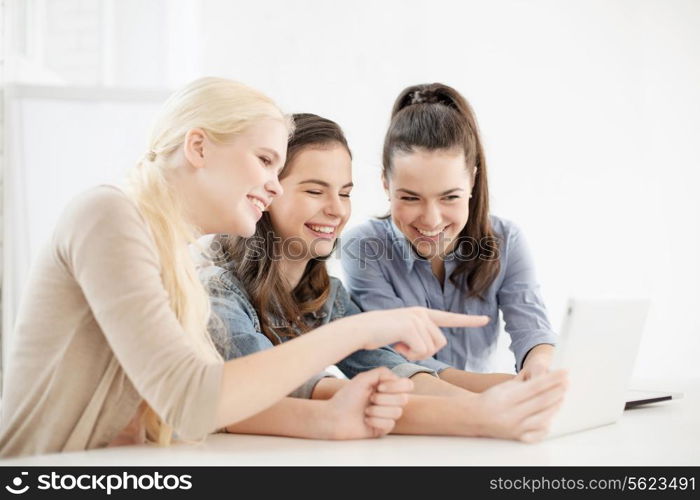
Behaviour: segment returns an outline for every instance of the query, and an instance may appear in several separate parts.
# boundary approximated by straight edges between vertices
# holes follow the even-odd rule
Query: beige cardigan
[[[168,295],[161,281],[159,260],[151,234],[134,203],[117,187],[100,185],[75,198],[61,216],[51,240],[34,262],[18,316],[7,366],[0,415],[0,456],[11,456],[87,449],[106,446],[129,424],[144,399],[183,439],[198,439],[215,430],[215,414],[224,363],[205,362],[188,346],[181,326],[169,305]]]

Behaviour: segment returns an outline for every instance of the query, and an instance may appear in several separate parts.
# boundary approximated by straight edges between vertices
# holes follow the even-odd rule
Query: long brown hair
[[[314,258],[309,261],[300,281],[290,295],[286,282],[283,278],[279,259],[280,253],[269,214],[265,212],[256,227],[255,234],[249,238],[233,237],[229,235],[217,235],[212,246],[216,249],[217,259],[230,269],[243,284],[259,317],[262,331],[273,344],[279,344],[279,337],[291,338],[316,326],[312,315],[322,308],[330,293],[330,281],[325,264],[325,258]],[[293,114],[295,130],[289,141],[286,162],[279,176],[280,180],[289,175],[292,163],[301,151],[308,148],[327,148],[340,145],[351,153],[342,130],[335,122],[313,114]],[[281,318],[290,325],[276,329],[270,322],[270,318]]]
[[[486,160],[474,112],[464,97],[452,87],[439,83],[412,85],[403,90],[395,101],[391,115],[391,122],[385,137],[383,152],[383,177],[388,182],[392,171],[392,159],[397,152],[409,153],[420,147],[430,151],[457,148],[462,148],[465,155],[465,166],[472,175],[476,171],[474,184],[469,204],[469,217],[467,223],[459,235],[455,248],[455,255],[470,255],[471,259],[461,259],[450,277],[453,284],[468,288],[469,295],[481,298],[500,270],[500,261],[492,255],[498,255],[499,244],[489,220],[489,202]],[[472,242],[478,242],[478,254],[474,255]],[[484,247],[481,242],[490,242]]]

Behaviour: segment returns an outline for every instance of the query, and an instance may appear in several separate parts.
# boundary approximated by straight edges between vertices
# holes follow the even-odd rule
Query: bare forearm
[[[251,417],[236,424],[227,426],[226,430],[232,433],[269,435],[316,439],[328,439],[328,420],[326,408],[326,402],[292,398],[285,398],[269,408]]]
[[[482,392],[493,386],[514,378],[516,375],[501,373],[490,373],[486,374],[470,372],[453,368],[448,368],[440,372],[440,379],[456,386],[472,392]]]
[[[426,373],[418,373],[411,377],[411,379],[414,383],[414,387],[413,394],[435,396],[463,396],[470,393],[468,390],[446,381]]]
[[[219,428],[237,423],[267,408],[288,394],[297,387],[327,366],[336,362],[362,346],[362,334],[341,331],[346,327],[339,321],[324,326],[278,346],[247,356],[226,362],[224,366],[215,426]]]
[[[481,426],[476,409],[476,399],[475,395],[459,398],[440,396],[415,395],[411,394],[402,416],[397,422],[393,434],[432,435],[475,436],[481,435]]]
[[[399,419],[393,432],[399,434],[477,436],[478,423],[476,422],[474,393],[455,386],[426,373],[418,373],[410,378],[414,383],[414,391],[409,397],[409,401],[403,412],[403,416]],[[312,395],[313,399],[329,399],[349,381],[345,379],[325,378],[317,382]]]
[[[529,350],[523,361],[523,367],[532,362],[537,358],[541,358],[546,360],[550,360],[554,353],[554,346],[550,344],[539,344]]]
[[[474,403],[469,398],[474,394],[439,380],[428,374],[420,373],[411,377],[416,387],[421,386],[421,390],[427,392],[416,394],[415,390],[409,397],[408,403],[404,408],[403,415],[397,422],[393,432],[399,434],[477,436],[477,424],[470,417],[468,407]],[[349,380],[324,378],[315,387],[312,395],[313,399],[329,399]],[[430,395],[429,390],[435,390],[440,391],[444,385],[449,386],[444,395]],[[435,380],[437,384],[431,383],[428,378]],[[455,398],[456,394],[463,398]]]
[[[315,386],[312,392],[311,399],[318,400],[325,400],[329,399],[349,381],[348,379],[342,379],[331,377],[324,377]]]
[[[414,384],[413,394],[440,396],[461,396],[470,393],[468,391],[436,377],[424,372],[420,372],[410,377]],[[314,388],[312,395],[312,399],[324,400],[329,399],[348,382],[348,380],[327,377],[320,380]]]

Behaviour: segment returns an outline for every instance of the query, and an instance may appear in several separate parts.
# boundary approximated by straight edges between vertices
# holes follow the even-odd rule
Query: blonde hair
[[[195,264],[187,245],[195,243],[200,234],[198,229],[187,221],[177,194],[167,180],[165,172],[175,166],[171,158],[184,142],[187,131],[200,127],[213,141],[222,142],[243,131],[254,122],[266,118],[278,119],[286,124],[291,133],[293,124],[267,96],[240,83],[221,78],[206,77],[196,80],[173,94],[164,104],[157,116],[151,131],[148,152],[129,174],[127,190],[145,219],[152,233],[160,260],[162,281],[170,300],[170,306],[181,324],[194,351],[205,361],[220,362],[222,358],[216,349],[207,328],[211,312],[208,294],[198,278]],[[149,406],[142,415],[147,440],[163,446],[172,442],[173,429]]]

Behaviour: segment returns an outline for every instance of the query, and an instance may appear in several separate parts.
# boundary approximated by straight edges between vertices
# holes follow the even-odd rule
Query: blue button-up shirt
[[[432,271],[430,262],[417,254],[408,240],[390,219],[372,219],[346,232],[340,247],[340,256],[351,296],[364,311],[410,306],[420,306],[452,312],[490,316],[490,322],[482,328],[441,328],[449,343],[432,358],[418,362],[437,371],[452,367],[479,372],[490,372],[490,359],[496,348],[500,328],[499,308],[503,315],[506,330],[511,338],[510,350],[515,354],[515,368],[518,372],[528,351],[539,344],[555,344],[556,336],[549,322],[534,271],[532,259],[522,233],[512,222],[491,215],[492,226],[500,241],[498,256],[501,265],[499,273],[484,295],[484,300],[468,296],[468,290],[457,287],[448,279],[458,263],[457,258],[446,259],[444,289]]]

